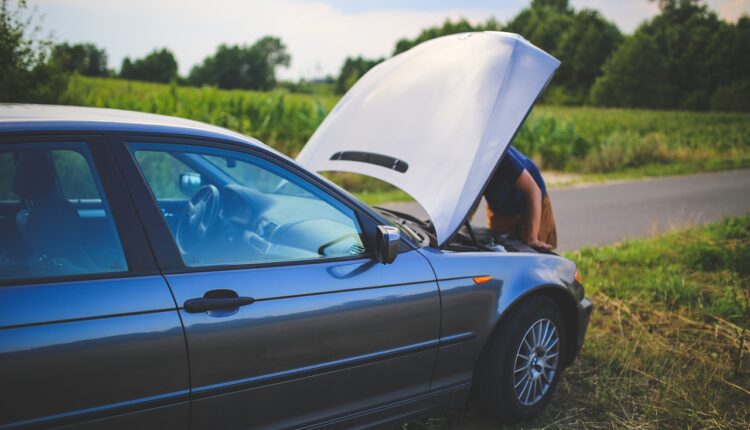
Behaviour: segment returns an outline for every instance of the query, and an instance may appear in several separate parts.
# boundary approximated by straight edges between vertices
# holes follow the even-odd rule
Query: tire
[[[545,296],[533,296],[523,301],[505,317],[490,339],[477,365],[475,374],[473,400],[479,411],[484,416],[506,424],[511,424],[530,419],[539,414],[550,400],[556,387],[563,369],[562,365],[566,343],[566,332],[561,312],[554,300]]]

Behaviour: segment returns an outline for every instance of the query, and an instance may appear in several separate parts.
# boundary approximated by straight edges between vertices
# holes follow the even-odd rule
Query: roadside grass
[[[564,374],[553,399],[543,414],[534,421],[507,428],[646,429],[749,429],[750,422],[750,215],[709,225],[604,247],[589,248],[565,254],[578,263],[587,292],[595,306],[586,341],[577,361]],[[469,406],[431,419],[405,424],[406,429],[471,429],[484,430],[504,428],[482,420]]]

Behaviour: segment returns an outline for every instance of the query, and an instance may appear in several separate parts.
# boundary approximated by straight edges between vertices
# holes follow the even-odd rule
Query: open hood
[[[446,36],[425,42],[374,67],[357,82],[338,103],[309,140],[297,158],[300,163],[315,171],[346,171],[375,177],[396,186],[412,196],[428,213],[436,230],[438,245],[445,243],[461,226],[476,203],[514,135],[560,62],[516,34],[497,32],[478,32]]]

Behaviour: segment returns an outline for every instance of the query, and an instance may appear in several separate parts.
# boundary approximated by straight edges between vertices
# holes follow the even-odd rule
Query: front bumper
[[[578,320],[578,330],[576,342],[576,348],[574,354],[571,355],[570,362],[572,362],[578,354],[581,348],[583,343],[593,307],[593,303],[586,298],[583,298],[577,306]]]

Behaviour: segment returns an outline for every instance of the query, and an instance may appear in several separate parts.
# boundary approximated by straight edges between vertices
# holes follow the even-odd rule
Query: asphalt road
[[[655,233],[716,221],[725,216],[743,215],[750,212],[750,169],[732,171],[584,186],[550,190],[550,196],[557,224],[559,250],[572,250],[587,246],[612,243],[628,238],[649,236]],[[415,203],[393,203],[384,206],[425,217],[423,209]],[[472,224],[482,224],[486,223],[484,200],[472,220]]]

